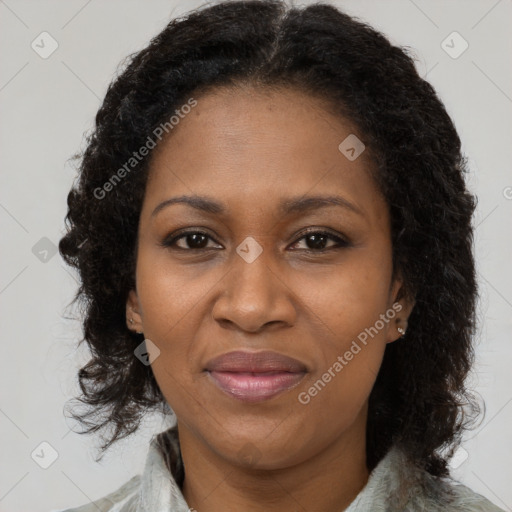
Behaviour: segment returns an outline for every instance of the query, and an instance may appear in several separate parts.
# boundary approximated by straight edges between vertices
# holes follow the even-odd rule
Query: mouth
[[[298,385],[305,375],[305,372],[298,373],[286,372],[263,372],[259,373],[215,371],[208,371],[211,380],[216,386],[229,395],[234,398],[246,402],[258,402],[267,400],[285,391],[293,388]]]
[[[205,369],[212,383],[219,389],[231,397],[240,401],[253,403],[268,400],[280,394],[297,386],[307,373],[306,365],[295,359],[272,351],[258,352],[235,351],[220,356],[208,362]]]

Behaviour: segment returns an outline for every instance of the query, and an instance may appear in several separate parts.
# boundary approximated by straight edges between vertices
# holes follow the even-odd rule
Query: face
[[[251,463],[263,468],[281,468],[304,461],[340,439],[364,435],[367,402],[387,344],[400,337],[397,327],[404,327],[411,306],[396,299],[402,282],[392,279],[392,249],[388,207],[369,174],[371,162],[365,150],[355,159],[338,147],[351,133],[365,140],[348,122],[325,111],[319,101],[295,91],[217,90],[204,95],[153,152],[139,226],[135,290],[131,291],[127,304],[127,315],[160,352],[151,367],[162,393],[177,416],[180,430],[185,429],[217,454],[234,463],[244,464],[246,450],[257,452]],[[238,350],[255,353],[270,351],[295,359],[300,365],[291,372],[279,368],[272,374],[222,371],[213,371],[209,362],[218,356]],[[185,196],[201,198],[195,205],[171,199]]]

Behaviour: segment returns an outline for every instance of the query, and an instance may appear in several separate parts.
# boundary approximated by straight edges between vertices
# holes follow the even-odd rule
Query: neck
[[[183,424],[178,421],[179,440],[185,469],[185,479],[183,485],[183,494],[191,510],[195,509],[201,512],[233,512],[243,510],[249,512],[274,512],[286,510],[329,512],[340,512],[346,509],[365,485],[369,475],[366,463],[366,452],[365,437],[366,415],[362,415],[351,427],[320,452],[293,466],[270,470],[244,467],[221,456],[214,451]]]

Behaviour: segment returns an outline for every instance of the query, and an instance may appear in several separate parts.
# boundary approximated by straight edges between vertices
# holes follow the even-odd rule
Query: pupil
[[[203,243],[206,241],[206,236],[198,233],[199,234],[191,234],[187,236],[187,242],[189,246],[189,247],[196,248],[202,248],[207,244]]]
[[[324,235],[312,234],[307,237],[307,238],[309,247],[319,249],[323,248],[325,242],[326,236]],[[310,242],[311,242],[312,240],[312,244]]]

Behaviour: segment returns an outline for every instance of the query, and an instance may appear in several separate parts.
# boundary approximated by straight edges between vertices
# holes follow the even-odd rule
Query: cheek
[[[363,344],[356,339],[348,342],[339,344],[339,350],[330,352],[327,356],[328,362],[314,373],[304,386],[301,394],[297,397],[299,402],[309,409],[312,414],[323,416],[331,411],[343,411],[343,417],[347,419],[354,418],[370,394],[380,367],[385,348],[385,344],[376,339],[370,341]]]
[[[208,293],[219,279],[215,272],[199,271],[197,267],[185,270],[175,265],[171,265],[162,253],[153,254],[149,251],[140,253],[137,268],[137,291],[142,311],[142,316],[145,337],[154,342],[160,351],[159,355],[152,363],[151,367],[161,391],[171,407],[176,413],[185,412],[195,403],[191,391],[196,384],[195,379],[205,377],[199,373],[201,369],[195,342],[198,332],[208,313],[205,309]]]
[[[379,258],[377,250],[373,255],[370,251],[361,251],[350,255],[342,264],[330,266],[323,271],[311,273],[303,273],[299,276],[296,289],[308,290],[307,294],[303,294],[302,299],[309,310],[313,312],[330,334],[329,338],[332,339],[332,349],[343,350],[350,341],[357,338],[366,329],[372,327],[389,306],[389,292],[391,273],[391,263],[384,253]],[[387,330],[381,328],[383,337]]]
[[[204,415],[205,405],[202,398],[195,391],[198,384],[198,379],[205,378],[206,374],[201,372],[200,363],[197,352],[194,351],[194,342],[198,327],[197,317],[185,312],[182,316],[178,314],[167,317],[167,321],[159,317],[154,318],[148,330],[147,338],[155,341],[160,351],[159,355],[152,363],[151,368],[160,389],[166,400],[175,413],[181,418],[188,418],[192,410],[196,414]]]
[[[192,316],[197,316],[197,308],[201,307],[209,292],[219,278],[215,274],[197,266],[183,267],[171,264],[162,250],[155,251],[147,250],[140,253],[137,268],[137,291],[142,310],[142,318],[146,335],[151,339],[151,335],[160,340],[180,339],[184,336],[179,332],[183,330],[183,319]]]
[[[326,436],[326,429],[333,435],[350,427],[359,415],[371,392],[380,368],[386,345],[385,329],[373,330],[375,319],[370,315],[363,316],[353,303],[346,303],[346,307],[338,314],[337,321],[331,316],[331,328],[337,335],[330,334],[329,338],[324,338],[317,346],[318,365],[298,392],[296,398],[303,408],[307,417],[319,419],[312,427],[315,431],[314,436]]]
[[[387,331],[394,315],[394,310],[387,314],[388,302],[388,295],[391,273],[391,264],[384,254],[379,258],[376,251],[373,256],[368,251],[358,257],[348,258],[343,265],[338,266],[323,275],[309,275],[301,278],[301,287],[311,291],[305,299],[307,310],[313,312],[324,334],[319,338],[316,347],[319,363],[307,385],[304,386],[305,394],[301,403],[305,402],[313,415],[325,416],[332,410],[343,411],[346,418],[353,418],[359,411],[370,393],[378,373],[386,347]]]

